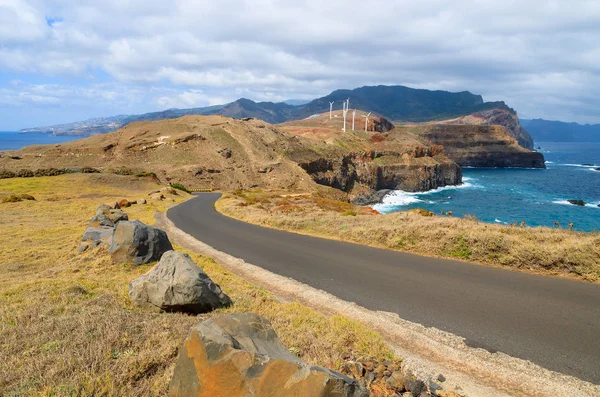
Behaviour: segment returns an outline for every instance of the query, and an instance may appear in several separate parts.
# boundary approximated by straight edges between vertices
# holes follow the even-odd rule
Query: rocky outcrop
[[[83,252],[89,249],[93,249],[99,247],[110,247],[112,243],[112,238],[115,225],[121,221],[127,221],[128,217],[126,213],[119,209],[116,209],[102,203],[98,208],[95,215],[91,219],[83,235],[81,244],[78,249],[79,252]]]
[[[216,317],[194,326],[180,351],[168,394],[173,397],[212,397],[217,396],[240,397],[248,396],[273,397],[279,396],[284,397],[318,396],[323,397],[368,397],[368,392],[354,380],[338,372],[321,367],[310,365],[291,354],[278,338],[269,321],[255,314],[245,313]]]
[[[385,189],[412,191],[425,191],[449,185],[455,185],[460,183],[462,179],[462,171],[455,163],[442,156],[430,147],[425,147],[410,153],[401,153],[392,151],[353,153],[334,159],[321,158],[299,164],[317,183],[333,187],[348,192],[352,191],[356,183],[367,186],[374,191]]]
[[[503,106],[482,111],[466,116],[440,122],[440,124],[454,124],[477,125],[487,126],[496,125],[504,127],[505,131],[508,135],[516,140],[521,147],[531,150],[534,148],[534,144],[533,139],[529,133],[522,127],[515,111],[507,106]]]
[[[434,144],[442,145],[448,157],[461,166],[484,168],[545,168],[545,162],[543,154],[520,147],[516,139],[507,134],[505,127],[497,125],[426,125],[419,131],[419,135],[427,139]]]
[[[158,264],[147,273],[132,281],[129,286],[129,296],[132,301],[141,306],[155,308],[168,312],[184,312],[196,314],[209,312],[215,309],[232,304],[230,298],[223,293],[219,286],[212,281],[192,260],[187,254],[167,250],[162,256]]]
[[[118,208],[113,208],[107,205],[103,204],[98,208],[94,217],[90,221],[88,225],[90,227],[98,227],[102,226],[113,227],[120,221],[128,221],[128,215],[123,211]]]
[[[139,265],[159,260],[164,253],[173,249],[167,235],[163,230],[146,225],[139,221],[122,221],[117,223],[112,236],[112,241],[109,250],[112,259],[114,263],[127,262]]]

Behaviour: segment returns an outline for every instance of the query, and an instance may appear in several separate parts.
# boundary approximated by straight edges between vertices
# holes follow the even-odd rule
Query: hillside
[[[532,150],[534,146],[533,139],[527,130],[522,127],[516,113],[512,109],[500,107],[482,111],[470,115],[448,120],[441,121],[440,124],[448,124],[481,125],[485,126],[498,125],[504,127],[507,134],[517,140],[518,144],[524,148]]]
[[[153,172],[162,183],[180,183],[190,187],[214,187],[221,190],[248,189],[256,188],[313,191],[317,189],[317,183],[338,189],[354,197],[373,194],[378,189],[400,189],[412,191],[421,191],[462,182],[460,168],[445,156],[443,149],[397,129],[385,134],[360,131],[341,133],[341,112],[337,112],[333,121],[328,114],[277,127],[256,119],[236,120],[219,116],[186,116],[179,119],[132,123],[117,131],[59,145],[31,146],[15,152],[0,153],[0,167],[6,171],[33,170],[56,168],[90,167],[117,170],[141,174]],[[368,128],[386,132],[394,125],[380,117],[372,116]]]
[[[389,119],[416,122],[449,119],[493,108],[509,108],[502,102],[485,103],[480,95],[475,95],[468,92],[453,93],[444,91],[432,91],[401,86],[366,86],[350,90],[336,90],[328,95],[306,103],[295,101],[291,103],[256,102],[243,98],[225,105],[188,109],[174,109],[138,115],[118,116],[112,118],[94,119],[57,126],[38,127],[25,129],[21,132],[49,133],[57,135],[76,135],[87,136],[98,133],[110,132],[130,123],[140,121],[153,121],[176,118],[188,115],[220,115],[237,118],[257,118],[275,124],[293,120],[298,120],[329,111],[329,102],[334,102],[334,109],[341,109],[343,101],[349,98],[351,108],[383,115]]]
[[[552,121],[541,119],[521,119],[521,124],[528,129],[536,141],[547,142],[600,142],[600,124],[591,125],[589,124],[568,123],[559,121]]]
[[[417,134],[434,144],[443,146],[447,156],[461,166],[484,168],[545,168],[545,162],[543,154],[523,148],[507,131],[505,127],[498,125],[490,125],[442,124],[428,123],[423,125],[403,127],[408,131]]]

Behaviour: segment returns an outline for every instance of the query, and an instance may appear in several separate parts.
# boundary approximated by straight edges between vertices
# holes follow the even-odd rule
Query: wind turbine
[[[333,105],[335,101],[331,102],[329,102],[330,106],[330,121],[332,118],[332,111]]]
[[[352,131],[356,130],[355,129],[355,120],[356,110],[353,110],[352,117],[353,117],[352,120]]]
[[[368,123],[369,117],[372,112],[370,112],[366,115],[361,116],[365,118],[365,132],[367,132]]]
[[[344,122],[342,131],[345,132],[346,132],[346,121],[348,110],[348,102],[346,101],[344,101],[343,106],[343,114]]]

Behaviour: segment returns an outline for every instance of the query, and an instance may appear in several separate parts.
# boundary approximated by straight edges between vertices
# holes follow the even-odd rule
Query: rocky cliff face
[[[461,184],[462,178],[462,173],[459,166],[442,155],[432,156],[431,148],[426,148],[420,157],[416,157],[412,154],[389,151],[385,152],[374,151],[348,154],[336,159],[321,158],[299,164],[319,184],[333,187],[348,192],[361,194],[364,192],[356,192],[357,188],[367,187],[373,191],[386,189],[410,191],[425,191],[449,185]]]
[[[517,114],[511,109],[505,106],[482,111],[466,116],[441,122],[438,124],[455,124],[478,125],[483,125],[487,126],[494,125],[498,125],[504,127],[507,134],[515,139],[521,147],[531,150],[534,148],[533,138],[520,124]]]
[[[435,144],[443,146],[448,157],[461,166],[485,168],[546,168],[543,154],[523,148],[507,131],[505,127],[498,125],[427,125],[419,131],[419,135]]]

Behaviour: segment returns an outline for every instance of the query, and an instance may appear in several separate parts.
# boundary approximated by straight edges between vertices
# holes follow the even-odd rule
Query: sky
[[[260,101],[317,98],[337,89],[383,84],[453,91],[468,91],[482,95],[486,101],[504,100],[524,118],[539,118],[600,124],[600,1],[560,0],[495,1],[483,0],[369,0],[305,0],[184,0],[162,1],[134,0],[0,0],[0,130],[11,130],[123,114],[135,114],[172,108],[200,107],[226,103],[242,97]]]

